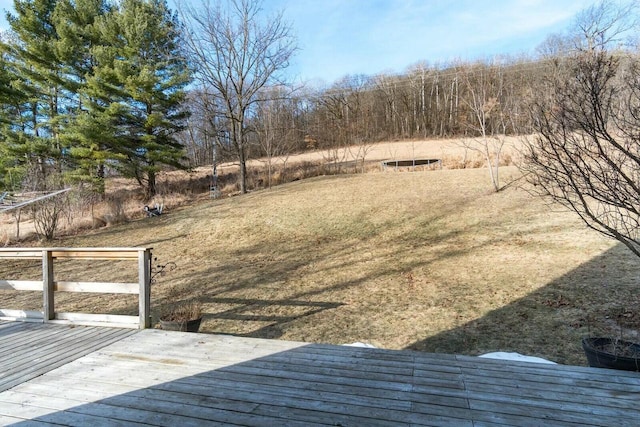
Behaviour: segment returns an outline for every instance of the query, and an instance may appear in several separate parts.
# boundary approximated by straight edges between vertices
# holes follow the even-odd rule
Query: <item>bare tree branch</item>
[[[556,69],[556,73],[547,79],[546,90],[532,106],[532,118],[538,135],[528,141],[524,167],[530,174],[526,175],[538,194],[549,197],[572,210],[592,229],[621,242],[640,257],[640,126],[637,119],[640,103],[640,77],[638,57],[610,53],[599,45],[593,49],[580,52],[560,63]]]
[[[196,76],[203,88],[219,99],[219,105],[225,106],[222,110],[229,125],[230,140],[236,152],[240,166],[241,182],[241,191],[246,193],[246,161],[248,156],[247,121],[254,112],[253,108],[260,98],[259,93],[265,86],[279,82],[282,77],[278,74],[287,67],[290,59],[296,50],[295,39],[292,35],[291,27],[284,21],[281,13],[264,20],[260,19],[261,2],[257,0],[231,0],[225,2],[219,1],[212,5],[207,1],[199,8],[183,7],[181,14],[190,29],[186,36],[186,47],[196,68]]]

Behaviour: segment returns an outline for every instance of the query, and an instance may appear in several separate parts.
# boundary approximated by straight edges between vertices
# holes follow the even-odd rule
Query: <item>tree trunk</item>
[[[149,200],[153,198],[157,193],[156,182],[156,175],[154,171],[149,171],[147,177],[147,182],[145,194],[146,199]]]
[[[240,190],[242,194],[247,194],[247,178],[246,157],[245,150],[243,145],[240,145],[238,148],[240,168]]]

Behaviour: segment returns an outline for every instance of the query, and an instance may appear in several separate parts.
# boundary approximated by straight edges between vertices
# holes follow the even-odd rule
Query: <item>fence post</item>
[[[150,249],[146,249],[138,251],[139,285],[139,328],[143,329],[151,327],[150,310],[150,297],[151,253]]]
[[[53,258],[51,250],[43,250],[42,254],[43,272],[43,322],[47,322],[55,318],[54,295],[54,281]]]

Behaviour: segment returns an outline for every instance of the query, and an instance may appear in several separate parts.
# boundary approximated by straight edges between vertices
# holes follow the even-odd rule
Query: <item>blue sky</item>
[[[382,72],[398,73],[419,62],[438,63],[459,59],[470,60],[504,54],[514,54],[533,51],[550,33],[562,31],[570,24],[574,15],[591,3],[585,0],[327,0],[320,1],[294,0],[272,0],[268,3],[274,4],[285,11],[285,17],[294,27],[301,49],[294,65],[301,77],[309,79],[320,78],[330,83],[347,74],[376,74]]]
[[[347,75],[359,74],[398,73],[419,62],[440,63],[458,59],[470,60],[504,54],[531,53],[548,34],[565,30],[577,12],[591,4],[590,0],[263,0],[266,12],[283,10],[285,18],[293,27],[300,49],[293,61],[290,71],[297,79],[317,83],[331,83]],[[0,11],[12,10],[13,0],[0,0]],[[0,22],[0,29],[7,29],[3,13]]]

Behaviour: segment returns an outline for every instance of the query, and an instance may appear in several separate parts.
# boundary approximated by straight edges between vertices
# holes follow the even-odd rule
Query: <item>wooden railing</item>
[[[4,259],[42,259],[42,280],[0,280],[0,289],[11,289],[21,291],[43,291],[43,311],[0,309],[0,320],[6,320],[89,325],[125,327],[142,329],[150,327],[150,291],[151,269],[151,248],[0,248],[0,262]],[[124,260],[137,261],[138,282],[132,283],[110,282],[54,281],[54,262],[61,259],[108,260]],[[55,311],[55,291],[124,294],[137,294],[139,302],[138,316],[60,312]]]

